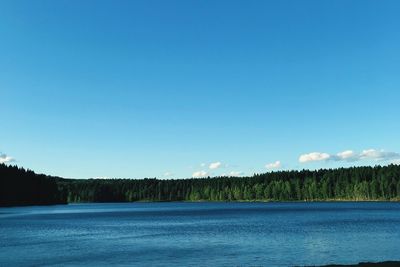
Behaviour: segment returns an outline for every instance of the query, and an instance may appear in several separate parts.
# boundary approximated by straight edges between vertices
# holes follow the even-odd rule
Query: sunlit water
[[[41,265],[52,266],[108,266],[113,265],[136,266],[278,266],[313,265],[335,263],[356,263],[362,261],[400,260],[400,203],[342,203],[129,203],[107,204],[82,204],[59,206],[35,207],[0,208],[0,266],[36,266]]]

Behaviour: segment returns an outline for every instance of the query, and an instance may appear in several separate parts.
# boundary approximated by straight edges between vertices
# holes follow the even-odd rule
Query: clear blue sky
[[[227,173],[249,174],[281,169],[320,168],[400,162],[400,1],[318,1],[147,1],[0,1],[0,149],[2,161],[33,169],[38,172],[76,178],[103,177],[143,177],[176,178]]]

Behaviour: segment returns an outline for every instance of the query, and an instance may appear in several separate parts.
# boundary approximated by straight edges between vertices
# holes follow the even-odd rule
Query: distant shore
[[[136,179],[68,179],[40,174],[15,166],[0,164],[0,206],[46,205],[68,203],[87,203],[150,202],[190,201],[197,202],[207,201],[224,202],[271,202],[292,201],[297,202],[360,201],[400,201],[400,165],[395,165],[368,167],[356,167],[332,169],[269,172],[246,177],[236,177],[226,176],[199,178],[177,179],[158,179],[154,178]]]
[[[55,206],[59,205],[80,204],[102,204],[125,203],[167,203],[171,202],[190,203],[313,203],[324,202],[328,203],[339,202],[400,202],[400,199],[385,199],[369,200],[357,199],[359,200],[351,199],[322,199],[320,200],[289,200],[285,201],[265,200],[233,200],[229,201],[221,200],[197,200],[191,201],[187,200],[171,201],[142,200],[128,202],[124,201],[120,202],[121,201],[109,202],[87,202],[83,201],[79,202],[59,203],[49,204],[29,204],[7,205],[0,205],[0,208],[20,207],[37,206]],[[365,266],[363,265],[349,265],[352,266]],[[335,266],[342,266],[340,265],[332,265]]]

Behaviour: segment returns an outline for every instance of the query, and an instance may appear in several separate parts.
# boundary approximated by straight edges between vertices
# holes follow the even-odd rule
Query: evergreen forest
[[[400,165],[395,165],[368,167],[358,167],[330,169],[291,171],[283,171],[255,174],[250,177],[226,177],[175,179],[166,180],[153,178],[137,179],[68,179],[37,174],[32,171],[17,167],[0,164],[0,206],[60,204],[82,202],[124,202],[147,201],[336,201],[355,201],[400,200]]]

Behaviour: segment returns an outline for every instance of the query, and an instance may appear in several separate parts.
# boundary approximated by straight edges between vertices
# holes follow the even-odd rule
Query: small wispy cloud
[[[0,163],[8,163],[15,162],[15,159],[3,153],[0,153]]]
[[[193,178],[198,178],[207,177],[209,175],[208,172],[202,170],[200,171],[194,172],[192,175]]]
[[[165,177],[169,177],[173,175],[174,174],[168,171],[164,173],[163,176]]]
[[[231,171],[228,176],[237,177],[242,176],[244,173],[240,171]]]
[[[316,152],[311,152],[311,153],[300,155],[299,160],[299,162],[303,163],[307,162],[318,161],[328,160],[331,156],[330,155],[326,153]]]
[[[347,150],[342,152],[337,153],[335,157],[333,158],[337,157],[338,160],[342,160],[353,161],[357,160],[358,158],[357,154],[353,151],[351,150]]]
[[[219,176],[226,177],[239,177],[244,175],[244,172],[240,171],[232,171],[228,173],[223,173]]]
[[[346,150],[342,152],[337,153],[336,155],[332,155],[327,153],[316,152],[300,155],[299,162],[303,163],[317,161],[326,161],[330,160],[335,161],[348,161],[348,162],[364,160],[370,160],[383,161],[395,159],[400,158],[400,153],[386,151],[382,149],[381,150],[371,149],[365,149],[361,153],[357,153],[352,150]]]
[[[218,161],[219,162],[216,162],[210,163],[209,168],[210,169],[212,170],[220,168],[222,165],[222,163]]]
[[[396,159],[392,161],[391,160],[391,164],[398,165],[400,165],[400,159]]]
[[[360,155],[360,159],[364,159],[365,158],[369,159],[382,160],[386,160],[398,158],[400,157],[400,154],[395,152],[388,152],[383,150],[367,149],[368,150],[363,150],[363,151]]]
[[[264,166],[268,169],[277,169],[281,167],[281,163],[279,160],[271,163],[269,163]]]

